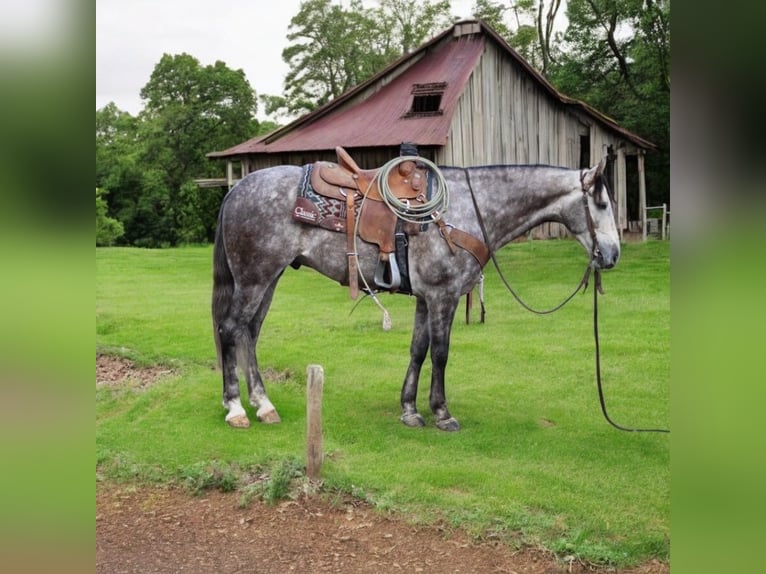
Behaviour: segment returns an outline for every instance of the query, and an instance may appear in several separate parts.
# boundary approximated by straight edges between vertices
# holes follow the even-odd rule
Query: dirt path
[[[401,520],[389,519],[361,503],[347,501],[335,506],[314,497],[271,505],[255,500],[245,509],[240,508],[238,495],[212,492],[196,497],[177,489],[99,484],[97,490],[96,536],[96,572],[106,574],[133,573],[142,574],[186,572],[195,573],[225,573],[254,572],[265,574],[334,572],[341,573],[382,574],[392,572],[559,574],[595,572],[577,561],[568,564],[540,551],[526,550],[515,552],[500,543],[475,543],[462,533],[431,527],[414,527]],[[624,574],[669,574],[668,565],[652,562],[635,569],[620,571]],[[602,568],[601,573],[616,571]]]

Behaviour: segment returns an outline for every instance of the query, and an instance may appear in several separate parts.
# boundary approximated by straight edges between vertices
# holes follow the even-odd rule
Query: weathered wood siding
[[[546,164],[578,168],[580,120],[536,85],[533,79],[493,43],[487,42],[485,51],[460,100],[453,119],[449,141],[437,155],[437,163],[462,166],[504,164]]]
[[[579,168],[581,155],[581,135],[587,135],[590,146],[588,151],[589,165],[594,165],[611,149],[616,154],[615,177],[611,184],[615,192],[620,229],[627,226],[624,154],[635,153],[635,146],[629,144],[591,118],[581,114],[552,97],[531,78],[528,73],[494,43],[487,41],[484,53],[458,103],[447,144],[436,153],[436,163],[442,165],[468,166],[502,164],[546,164],[565,167]],[[569,233],[560,224],[544,224],[532,232],[535,237],[564,237]]]

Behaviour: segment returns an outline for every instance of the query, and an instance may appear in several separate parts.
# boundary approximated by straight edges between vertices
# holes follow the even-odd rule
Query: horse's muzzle
[[[596,266],[600,269],[610,269],[614,267],[619,259],[620,254],[619,250],[600,250],[596,255],[594,262]]]

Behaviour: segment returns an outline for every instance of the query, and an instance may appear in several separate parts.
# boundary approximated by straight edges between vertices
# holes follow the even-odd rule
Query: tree
[[[146,106],[140,115],[140,136],[144,143],[142,161],[147,173],[140,212],[152,221],[145,221],[151,242],[174,245],[180,241],[202,241],[212,239],[211,221],[215,216],[210,206],[220,200],[221,192],[200,189],[189,184],[195,178],[216,175],[219,167],[206,159],[205,154],[212,149],[224,149],[252,136],[258,130],[255,95],[242,70],[232,70],[220,61],[204,67],[194,56],[185,53],[178,55],[164,54],[141,91]]]
[[[214,149],[224,149],[251,137],[262,129],[274,129],[271,123],[262,125],[255,119],[256,97],[242,70],[231,70],[222,61],[205,67],[189,54],[172,55],[164,54],[141,92],[145,105],[138,117],[133,117],[111,103],[96,111],[96,186],[109,193],[108,216],[120,221],[125,229],[120,241],[128,244],[151,247],[212,240],[217,211],[224,192],[220,189],[199,189],[193,179],[218,175],[220,165],[207,159],[205,154]]]
[[[103,187],[110,188],[118,184],[120,176],[118,172],[119,160],[130,154],[135,145],[137,133],[138,120],[128,113],[120,110],[112,101],[102,108],[96,111],[96,187]]]
[[[122,222],[124,233],[119,237],[120,241],[131,245],[136,239],[133,221],[136,214],[136,205],[143,192],[145,175],[141,160],[143,144],[139,136],[139,119],[119,109],[114,103],[110,103],[96,111],[96,188],[103,190],[104,194],[108,193],[110,198],[107,215]]]
[[[284,81],[284,95],[280,97],[269,97],[266,109],[268,114],[283,111],[291,116],[311,111],[371,77],[397,58],[418,46],[450,23],[449,0],[413,3],[400,0],[380,0],[377,8],[365,9],[361,0],[351,0],[348,10],[330,0],[308,0],[301,3],[300,12],[291,20],[287,37],[290,44],[282,51],[282,59],[291,67]]]
[[[452,19],[450,13],[450,0],[415,2],[407,0],[379,0],[379,7],[372,11],[374,22],[381,32],[379,39],[387,42],[385,47],[393,56],[389,61],[411,52],[440,31],[450,26]]]
[[[504,39],[510,43],[513,35],[513,31],[505,24],[505,16],[512,6],[507,6],[502,2],[497,2],[490,0],[475,0],[472,10],[473,17],[482,20],[488,25]]]
[[[512,0],[507,3],[490,0],[474,0],[473,17],[482,19],[500,35],[532,65],[545,76],[554,57],[553,51],[554,47],[553,42],[555,38],[554,23],[562,0],[553,0],[549,2],[542,0]],[[508,16],[514,24],[509,27],[505,21]]]
[[[542,68],[542,59],[539,53],[539,45],[538,40],[535,5],[534,0],[519,0],[511,2],[511,11],[515,25],[514,31],[509,43],[534,67],[539,70]]]
[[[107,204],[104,191],[96,187],[96,246],[108,246],[113,245],[118,238],[123,235],[124,231],[122,223],[115,219],[107,216]]]
[[[346,11],[340,6],[332,4],[331,0],[309,0],[301,3],[300,11],[291,20],[287,37],[290,44],[282,51],[282,59],[291,67],[284,81],[284,103],[289,113],[296,114],[308,112],[338,96],[361,80],[364,66],[362,55],[365,47],[355,45],[355,39],[359,29],[373,31],[373,26],[362,10],[360,2],[352,0],[351,11]]]
[[[544,0],[539,0],[538,6],[537,19],[538,39],[542,61],[541,73],[547,77],[549,66],[554,59],[552,49],[552,41],[555,36],[554,27],[556,17],[561,4],[561,0],[554,0],[550,2],[546,8]]]
[[[669,203],[670,64],[670,0],[568,0],[567,9],[568,27],[564,37],[565,45],[557,64],[552,70],[551,80],[562,92],[587,102],[615,119],[628,129],[640,134],[658,146],[658,153],[647,155],[647,198],[650,203]]]

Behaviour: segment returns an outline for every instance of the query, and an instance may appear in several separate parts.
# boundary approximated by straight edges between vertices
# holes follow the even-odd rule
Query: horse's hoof
[[[450,419],[438,420],[436,422],[436,426],[441,430],[445,431],[452,432],[460,430],[460,425],[456,419],[452,417],[448,418]]]
[[[400,419],[406,426],[413,427],[422,427],[426,425],[425,421],[422,416],[418,413],[411,413],[407,414],[403,414]]]
[[[226,419],[226,421],[231,427],[236,428],[250,428],[250,422],[246,414],[240,414]]]
[[[281,419],[278,414],[276,410],[273,408],[265,412],[258,412],[257,416],[260,422],[267,424],[276,424],[281,422]]]

